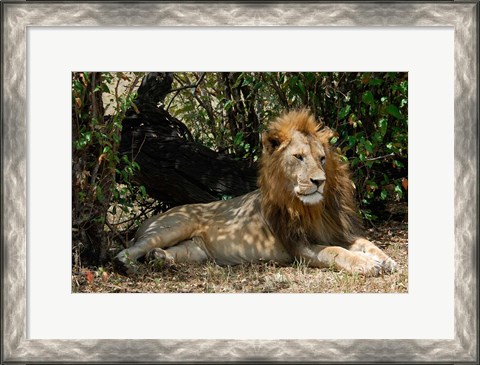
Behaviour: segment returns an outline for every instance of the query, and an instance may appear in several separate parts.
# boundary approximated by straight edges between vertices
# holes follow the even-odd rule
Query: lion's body
[[[266,226],[260,210],[260,191],[257,190],[248,194],[229,200],[203,204],[196,204],[186,205],[174,208],[163,214],[146,221],[136,234],[135,241],[139,241],[144,237],[151,235],[158,237],[165,234],[169,227],[183,227],[182,231],[176,229],[176,233],[182,233],[169,241],[169,245],[174,246],[169,249],[162,244],[167,253],[167,258],[176,261],[191,261],[183,254],[185,250],[175,250],[176,246],[180,247],[187,239],[187,244],[199,246],[205,254],[199,261],[211,259],[220,265],[234,265],[247,262],[268,261],[272,260],[282,263],[287,263],[291,261],[291,257]]]
[[[298,259],[316,267],[335,266],[349,271],[375,275],[381,270],[391,271],[395,269],[395,263],[372,243],[361,237],[354,199],[354,189],[348,169],[330,149],[328,143],[331,131],[320,130],[312,117],[305,111],[287,113],[269,125],[269,129],[263,136],[263,151],[259,179],[260,189],[237,198],[205,204],[194,204],[177,207],[143,222],[134,239],[134,245],[117,255],[117,261],[128,270],[138,258],[150,252],[160,258],[178,262],[203,262],[210,259],[221,265],[232,265],[248,262],[271,261],[286,264]]]

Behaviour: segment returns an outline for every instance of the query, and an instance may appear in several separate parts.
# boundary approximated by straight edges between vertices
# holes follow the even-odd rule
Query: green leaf
[[[381,79],[373,78],[369,80],[369,85],[372,86],[380,86],[383,82],[383,80]]]
[[[348,142],[350,147],[352,147],[356,144],[357,140],[355,136],[348,136]]]
[[[371,141],[367,140],[364,144],[365,148],[369,153],[373,153],[373,145]]]
[[[396,185],[394,189],[395,193],[397,193],[400,198],[403,196],[403,192],[401,187],[400,185]]]
[[[386,190],[384,189],[383,188],[380,194],[380,198],[383,200],[385,200],[386,199],[388,194]]]
[[[101,88],[102,91],[106,93],[110,93],[110,91],[107,84],[106,83],[102,83]]]
[[[378,123],[382,137],[385,136],[385,135],[387,131],[387,122],[388,122],[386,118],[381,118]]]
[[[302,81],[300,79],[298,82],[298,87],[302,95],[305,95],[305,87]]]
[[[103,202],[104,198],[103,192],[101,187],[99,184],[96,188],[96,199],[101,203]]]
[[[374,103],[374,98],[372,92],[368,91],[365,91],[362,96],[362,100],[365,104],[369,105],[373,105]]]
[[[242,87],[247,86],[251,83],[251,79],[247,78],[245,78],[242,83],[241,86]]]
[[[232,88],[237,88],[240,84],[240,83],[243,79],[243,77],[244,73],[241,73],[237,78],[235,82],[232,86]]]
[[[401,162],[397,160],[395,160],[392,162],[396,165],[394,166],[400,167],[404,167],[404,164]]]
[[[351,109],[351,107],[350,105],[346,105],[345,107],[341,109],[338,115],[338,118],[341,120],[345,118],[349,113]]]
[[[315,81],[315,77],[313,73],[311,72],[308,72],[304,73],[304,76],[306,80],[310,83],[314,83]]]
[[[332,144],[334,144],[338,141],[338,137],[333,137],[330,139],[330,143]]]
[[[371,210],[367,209],[363,209],[365,210],[362,210],[362,214],[364,215],[365,219],[370,220],[368,221],[376,220],[377,218],[377,216],[372,213]]]
[[[383,141],[383,137],[381,133],[377,131],[378,132],[375,132],[373,136],[373,140],[378,143],[382,142]]]
[[[261,81],[257,82],[254,86],[254,90],[258,90],[264,86],[264,83]]]
[[[234,138],[234,145],[240,145],[241,143],[244,139],[244,134],[243,132],[239,132],[239,134],[238,132]]]
[[[135,162],[131,162],[133,163],[131,164],[133,169],[136,170],[140,171],[140,166],[137,162],[133,161]]]
[[[233,107],[233,101],[231,100],[227,100],[229,101],[226,101],[223,107],[225,111],[227,111]]]
[[[403,120],[403,117],[396,106],[392,104],[391,104],[386,108],[386,112],[396,118],[396,119]]]

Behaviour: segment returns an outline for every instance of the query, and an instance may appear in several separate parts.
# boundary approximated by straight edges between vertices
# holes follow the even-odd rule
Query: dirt
[[[403,222],[388,222],[366,231],[366,236],[397,262],[397,271],[392,274],[384,274],[377,277],[367,277],[329,269],[308,268],[304,263],[295,263],[291,266],[283,267],[271,262],[222,267],[212,263],[201,265],[190,264],[160,265],[154,262],[141,263],[138,273],[128,277],[114,272],[111,266],[96,268],[74,267],[72,271],[72,292],[77,293],[268,293],[399,293],[408,292],[408,235],[407,224]]]

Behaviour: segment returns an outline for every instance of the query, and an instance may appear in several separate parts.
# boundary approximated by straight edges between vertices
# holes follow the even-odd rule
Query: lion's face
[[[292,135],[290,141],[283,151],[281,164],[284,168],[284,175],[291,185],[290,189],[301,202],[308,205],[312,205],[320,203],[324,197],[324,191],[326,179],[325,167],[326,161],[326,152],[321,142],[316,139],[312,136],[308,136],[300,132],[296,131]]]
[[[285,207],[289,210],[300,212],[304,210],[314,212],[310,209],[321,208],[322,202],[328,203],[332,187],[337,181],[337,173],[338,166],[329,147],[329,141],[334,132],[327,128],[320,128],[313,117],[306,110],[296,112],[290,112],[279,117],[275,121],[270,123],[268,130],[263,133],[262,138],[263,152],[261,160],[261,167],[259,182],[264,198],[264,203]]]

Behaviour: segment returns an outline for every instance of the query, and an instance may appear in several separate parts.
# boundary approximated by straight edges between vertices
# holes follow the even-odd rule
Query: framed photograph
[[[3,1],[2,6],[2,222],[2,363],[84,363],[239,362],[462,362],[478,363],[478,237],[479,5],[478,1],[368,2],[208,2],[29,2]],[[372,114],[374,95],[359,86],[377,86],[389,79],[399,81],[395,92],[405,110],[386,105],[382,110],[392,118],[408,120],[408,180],[397,179],[400,185],[391,187],[393,193],[408,189],[408,253],[401,261],[403,277],[379,278],[383,286],[378,290],[323,290],[316,282],[311,291],[293,290],[286,294],[271,282],[273,290],[220,292],[180,293],[176,290],[140,290],[142,294],[126,293],[111,286],[104,290],[83,290],[94,280],[107,282],[109,273],[75,272],[75,243],[72,238],[76,178],[72,151],[83,143],[72,131],[72,118],[82,117],[71,110],[83,106],[82,85],[88,85],[97,70],[132,82],[137,74],[179,72],[177,90],[234,72],[267,81],[271,74],[296,86],[304,79],[316,80],[320,72],[336,86],[344,76],[360,87],[343,95],[345,100],[358,99]],[[235,148],[241,148],[247,158],[256,159],[244,134],[229,132]],[[339,113],[351,126],[361,124],[346,104],[338,103]],[[371,183],[368,191],[386,195],[391,192]],[[250,86],[266,97],[270,91],[254,83]],[[298,93],[308,95],[308,85],[302,83]],[[250,80],[236,78],[235,82],[248,87]],[[211,133],[204,133],[207,143],[214,143]],[[376,161],[377,156],[365,155],[363,161]],[[100,201],[103,193],[96,189],[95,196]],[[363,140],[366,152],[373,148]],[[403,160],[391,161],[397,168]],[[169,98],[168,107],[177,108]],[[120,100],[115,89],[113,99]],[[261,109],[269,116],[269,107]]]

